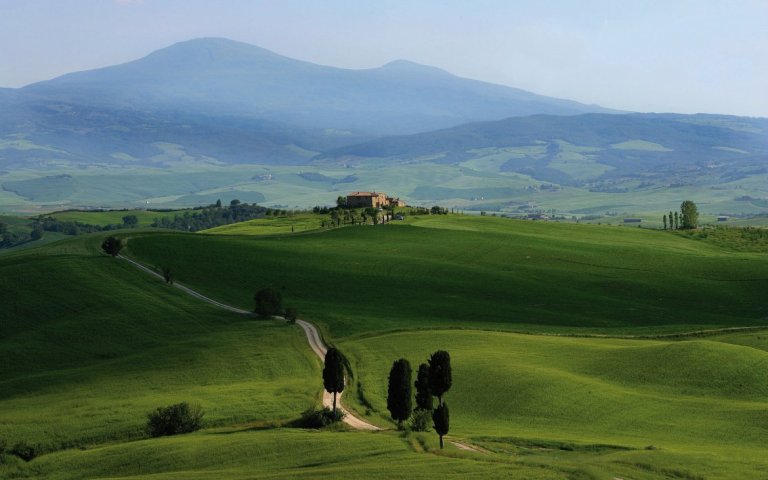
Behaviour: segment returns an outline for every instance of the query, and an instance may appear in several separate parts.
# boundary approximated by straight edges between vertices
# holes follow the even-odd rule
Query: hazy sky
[[[725,113],[768,117],[768,0],[381,0],[374,2],[363,0],[0,0],[0,87],[16,87],[69,72],[130,61],[178,41],[205,36],[218,36],[255,44],[292,58],[347,68],[371,68],[399,58],[436,66],[461,76],[517,87],[542,94],[633,111]]]

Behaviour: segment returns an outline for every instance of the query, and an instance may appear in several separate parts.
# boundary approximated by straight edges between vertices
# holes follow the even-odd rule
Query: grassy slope
[[[386,403],[388,370],[395,359],[403,357],[410,360],[414,371],[438,348],[451,352],[453,368],[453,388],[445,395],[451,410],[451,434],[470,438],[491,450],[519,454],[551,445],[607,444],[631,450],[632,461],[664,469],[689,471],[706,478],[742,478],[768,468],[764,447],[768,440],[768,353],[754,344],[757,334],[736,334],[708,340],[675,341],[570,338],[471,331],[395,332],[344,341],[338,346],[351,358],[373,412],[370,418],[384,425],[389,424]],[[661,459],[656,451],[644,450],[650,445],[670,456]],[[363,412],[358,395],[347,396]],[[752,345],[734,345],[738,339]],[[768,346],[763,333],[762,348]]]
[[[61,221],[72,221],[101,226],[118,224],[120,226],[123,222],[123,217],[129,215],[135,215],[139,222],[138,226],[143,227],[150,226],[156,218],[167,217],[172,217],[177,214],[183,214],[186,210],[182,210],[167,212],[157,212],[142,210],[123,210],[101,211],[82,211],[73,210],[52,213],[49,215]]]
[[[296,233],[314,230],[321,228],[321,221],[326,218],[313,214],[299,214],[292,216],[275,217],[251,220],[217,227],[202,231],[201,233],[229,235],[267,235]]]
[[[317,360],[312,356],[299,329],[279,323],[259,321],[219,311],[149,278],[124,262],[96,254],[99,237],[84,236],[58,244],[3,257],[0,263],[0,287],[4,298],[0,321],[0,437],[12,444],[18,441],[41,444],[50,448],[141,436],[145,414],[154,408],[184,400],[203,405],[208,423],[270,422],[293,418],[316,401],[319,389]]]
[[[652,333],[729,326],[765,324],[768,313],[763,297],[768,285],[768,260],[763,254],[739,253],[657,231],[599,226],[534,223],[495,218],[450,216],[411,218],[410,223],[346,228],[316,234],[262,238],[242,236],[155,234],[130,239],[129,252],[152,265],[170,264],[180,281],[234,304],[250,308],[253,290],[266,285],[283,286],[287,304],[297,307],[301,315],[320,322],[334,338],[375,331],[417,327],[458,327],[567,332]],[[214,251],[216,262],[200,262]]]
[[[360,478],[438,478],[738,478],[760,476],[767,468],[762,449],[768,436],[766,365],[767,336],[761,333],[735,333],[705,340],[679,342],[535,336],[467,330],[379,333],[374,331],[407,326],[408,308],[438,301],[457,310],[446,322],[425,308],[412,326],[460,325],[501,327],[509,306],[490,280],[510,281],[533,257],[543,261],[527,271],[552,290],[566,274],[581,281],[567,292],[590,287],[590,277],[618,275],[627,282],[645,274],[644,282],[682,282],[681,295],[692,285],[742,285],[720,293],[748,302],[759,295],[743,287],[766,273],[759,256],[734,253],[671,235],[605,227],[553,226],[494,219],[432,218],[416,219],[422,227],[348,228],[323,234],[261,239],[156,233],[129,241],[134,254],[160,250],[181,276],[200,269],[203,289],[226,301],[253,291],[236,283],[268,268],[296,284],[286,284],[289,301],[297,301],[296,290],[304,284],[306,306],[316,300],[309,288],[325,270],[335,288],[324,291],[323,309],[340,309],[344,314],[323,316],[342,348],[350,354],[378,422],[383,422],[386,371],[393,360],[405,355],[415,366],[436,348],[447,348],[453,354],[455,381],[450,393],[453,435],[470,438],[494,452],[487,455],[463,454],[450,447],[446,457],[416,453],[434,447],[434,435],[402,442],[392,434],[343,433],[233,428],[159,440],[146,440],[47,454],[26,465],[15,459],[0,469],[0,477],[69,478],[95,477],[152,478]],[[0,386],[0,438],[79,444],[135,438],[148,409],[182,399],[202,403],[214,424],[250,423],[289,417],[316,398],[318,370],[297,330],[282,324],[257,322],[217,311],[160,284],[123,263],[96,254],[99,237],[83,237],[0,259],[0,287],[12,300],[0,316]],[[393,289],[418,284],[472,288],[456,298],[424,291],[410,303],[389,302]],[[349,322],[346,295],[352,295],[365,314],[359,324]],[[563,259],[581,256],[601,264],[557,269]],[[748,321],[749,306],[730,305],[736,324]],[[687,269],[663,275],[646,261],[656,257],[660,265]],[[679,320],[683,323],[716,305],[702,296],[702,307]],[[388,284],[370,273],[371,261],[386,279],[399,278],[406,285]],[[493,321],[476,322],[471,307],[488,311]],[[481,301],[463,306],[461,295],[482,294]],[[613,319],[619,331],[645,331],[632,325]],[[379,324],[372,314],[380,305],[388,316]],[[370,244],[385,245],[380,253],[370,250]],[[587,297],[600,298],[602,290],[593,290]],[[220,262],[227,272],[212,268]]]

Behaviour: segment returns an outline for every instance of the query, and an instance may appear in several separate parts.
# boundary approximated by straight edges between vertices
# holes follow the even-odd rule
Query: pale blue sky
[[[255,44],[290,57],[344,68],[370,68],[400,58],[439,67],[461,76],[517,87],[543,94],[626,110],[724,113],[768,117],[768,0],[441,0],[346,1],[342,0],[0,0],[0,87],[16,87],[69,72],[130,61],[178,41],[205,36],[219,36]]]

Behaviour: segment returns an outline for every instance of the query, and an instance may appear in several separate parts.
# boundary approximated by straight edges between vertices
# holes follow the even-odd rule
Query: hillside
[[[409,217],[409,221],[381,226],[357,226],[316,233],[267,237],[161,233],[137,236],[129,241],[129,253],[153,266],[172,260],[179,280],[215,297],[248,309],[255,286],[276,285],[284,288],[285,301],[319,322],[334,338],[419,325],[433,327],[465,327],[528,331],[651,334],[736,326],[765,325],[767,312],[762,296],[766,286],[768,264],[763,254],[735,252],[715,245],[659,231],[601,226],[536,223],[497,218],[450,216]],[[216,252],[217,262],[198,262],[207,252]]]
[[[386,410],[386,373],[393,359],[406,357],[416,366],[438,347],[451,351],[455,382],[445,398],[451,407],[451,437],[485,448],[485,453],[463,452],[449,442],[445,451],[438,450],[434,433],[312,431],[284,425],[317,398],[321,383],[319,367],[297,326],[233,315],[198,301],[123,262],[98,252],[101,235],[79,237],[0,258],[0,284],[9,301],[0,314],[0,439],[33,445],[43,453],[28,463],[0,451],[0,478],[329,478],[533,478],[758,478],[767,467],[764,454],[768,385],[762,372],[768,360],[768,344],[763,331],[729,332],[701,337],[630,339],[579,336],[591,332],[646,335],[705,327],[759,324],[766,314],[762,300],[768,267],[763,256],[735,252],[668,233],[600,226],[568,226],[476,217],[445,216],[415,219],[411,224],[344,228],[327,232],[265,237],[122,231],[131,251],[149,264],[172,265],[180,280],[225,301],[248,306],[255,285],[284,285],[286,301],[299,307],[300,316],[325,325],[325,337],[347,353],[354,371],[344,401],[369,420],[391,429]],[[193,434],[147,440],[140,428],[149,409],[182,400],[200,403],[206,411],[206,429]],[[528,335],[498,330],[529,329]],[[216,261],[199,260],[213,251]],[[580,289],[586,304],[577,304]],[[537,334],[556,331],[572,335]]]
[[[359,159],[374,158],[384,162],[421,160],[434,163],[463,165],[495,173],[519,173],[529,175],[539,181],[550,182],[564,186],[586,186],[595,190],[633,188],[632,182],[641,182],[643,189],[667,187],[677,184],[700,184],[716,185],[768,173],[768,119],[760,119],[707,115],[633,114],[620,115],[586,114],[578,116],[536,116],[470,124],[438,131],[406,136],[389,137],[339,149],[325,154],[324,159]]]

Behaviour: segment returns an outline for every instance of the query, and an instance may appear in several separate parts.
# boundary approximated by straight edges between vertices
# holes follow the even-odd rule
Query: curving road
[[[296,323],[305,331],[310,347],[320,359],[324,361],[327,348],[322,339],[316,327],[307,321],[297,319]],[[172,285],[188,294],[205,302],[226,310],[236,313],[250,315],[252,312],[242,309],[221,303],[187,287],[174,282]],[[341,393],[337,395],[337,407],[345,414],[343,421],[354,429],[375,431],[381,429],[355,416],[340,403]],[[122,255],[118,255],[118,257],[132,264],[147,273],[165,281],[164,277],[160,274],[136,261]],[[333,408],[333,395],[323,389],[323,407]]]

